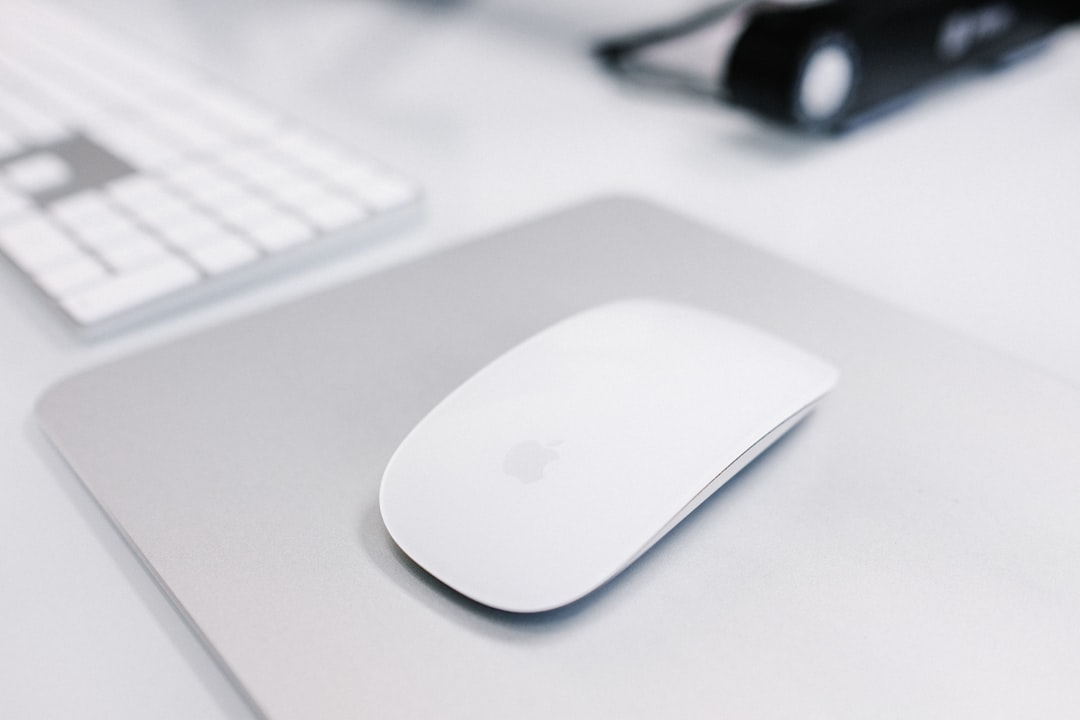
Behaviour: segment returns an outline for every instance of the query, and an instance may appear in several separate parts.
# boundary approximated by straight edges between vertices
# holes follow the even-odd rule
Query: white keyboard
[[[0,252],[41,291],[44,297],[81,329],[102,329],[162,310],[268,268],[288,267],[298,258],[390,228],[420,205],[417,185],[197,73],[175,65],[72,16],[34,6],[0,2]]]

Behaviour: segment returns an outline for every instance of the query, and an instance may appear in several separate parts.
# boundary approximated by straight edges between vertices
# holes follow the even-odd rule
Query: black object
[[[670,26],[601,44],[596,52],[604,63],[616,70],[631,68],[633,55],[658,42],[670,42],[741,11],[743,25],[723,64],[712,79],[714,96],[782,123],[813,131],[839,131],[892,108],[932,82],[963,67],[1001,65],[1038,46],[1060,26],[1080,18],[1080,3],[1076,0],[983,0],[902,0],[860,2],[833,0],[796,5],[769,2],[743,3],[712,8]],[[660,74],[653,68],[653,80]]]

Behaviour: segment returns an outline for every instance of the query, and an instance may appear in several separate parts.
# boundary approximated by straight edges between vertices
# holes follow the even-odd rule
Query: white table
[[[953,82],[902,113],[843,139],[807,139],[770,128],[738,112],[622,87],[597,70],[583,52],[582,34],[566,28],[601,27],[595,5],[585,26],[569,21],[558,6],[524,2],[450,3],[445,7],[336,0],[276,0],[264,2],[70,1],[110,25],[169,49],[419,177],[428,191],[424,223],[400,238],[93,346],[74,339],[8,271],[0,275],[0,610],[0,718],[249,718],[250,712],[93,502],[39,434],[32,417],[33,404],[45,386],[79,369],[318,290],[591,195],[628,192],[656,199],[819,272],[955,328],[1074,382],[1080,382],[1080,230],[1080,31],[1065,32],[1046,52],[1007,72]]]

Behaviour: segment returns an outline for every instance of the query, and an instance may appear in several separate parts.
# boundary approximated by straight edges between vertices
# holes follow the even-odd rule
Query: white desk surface
[[[106,24],[151,41],[419,177],[429,193],[425,220],[395,241],[273,282],[107,341],[87,345],[68,334],[6,267],[0,275],[0,577],[0,718],[245,718],[251,714],[91,500],[47,445],[31,418],[34,400],[51,383],[82,368],[336,284],[589,196],[624,191],[660,201],[764,248],[975,337],[1074,382],[1080,382],[1080,94],[1080,30],[1065,32],[1044,53],[1004,73],[969,77],[870,128],[838,140],[793,137],[731,110],[627,89],[598,71],[582,51],[581,27],[601,28],[597,4],[583,15],[571,3],[479,2],[384,3],[343,0],[274,0],[260,3],[210,0],[69,0]]]

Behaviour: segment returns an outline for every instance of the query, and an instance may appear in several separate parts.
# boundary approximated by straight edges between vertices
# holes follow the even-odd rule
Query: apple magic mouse
[[[797,422],[834,386],[838,374],[830,364],[769,334],[708,312],[655,299],[617,301],[578,313],[534,335],[484,367],[436,406],[404,439],[386,466],[380,490],[381,515],[392,538],[410,558],[445,584],[479,603],[511,612],[528,613],[553,609],[580,599],[622,571],[738,471]]]

